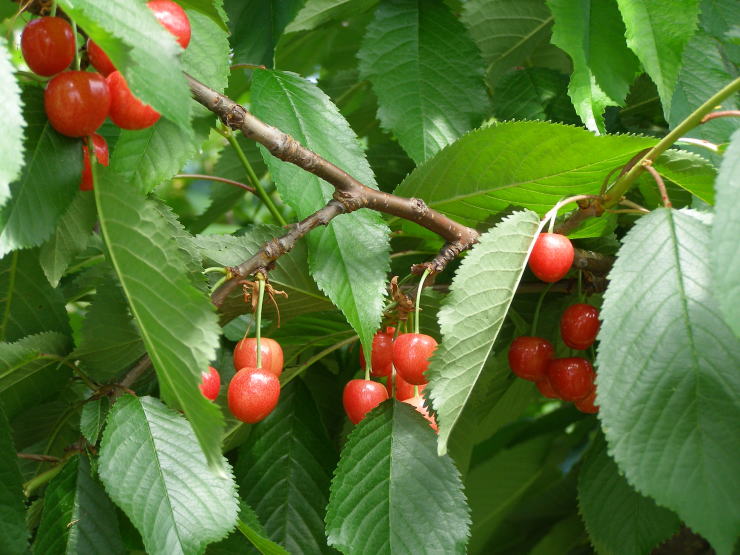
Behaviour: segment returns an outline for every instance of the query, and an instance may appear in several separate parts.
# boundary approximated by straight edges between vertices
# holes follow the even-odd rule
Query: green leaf
[[[227,470],[225,474],[216,473],[209,467],[188,421],[153,397],[140,397],[124,396],[119,399],[111,410],[101,444],[99,473],[108,493],[141,533],[147,553],[200,553],[207,544],[225,537],[236,523],[238,510],[235,485],[227,461],[221,456],[221,466]]]
[[[87,402],[83,407],[80,417],[80,431],[83,435],[92,445],[96,445],[104,426],[105,421],[110,407],[110,402],[108,397],[102,397]]]
[[[572,515],[552,526],[548,532],[535,546],[531,551],[529,555],[549,555],[555,553],[569,553],[577,550],[582,547],[586,542],[586,536],[583,524],[577,515]]]
[[[646,553],[672,535],[678,530],[680,522],[676,515],[664,508],[657,506],[654,500],[639,494],[628,483],[608,453],[603,435],[599,433],[585,458],[579,476],[578,490],[580,511],[586,525],[592,543],[599,553]]]
[[[511,71],[505,75],[499,80],[493,95],[493,108],[495,116],[501,120],[517,119],[522,120],[540,120],[563,121],[569,123],[579,123],[578,118],[571,108],[569,113],[562,114],[557,112],[564,100],[570,105],[570,100],[567,96],[568,79],[565,75],[550,69],[534,67]]]
[[[66,334],[70,331],[64,300],[59,290],[53,289],[46,280],[39,279],[42,273],[38,260],[38,250],[14,251],[0,260],[0,340],[12,342],[29,335],[45,331],[56,331]]]
[[[459,474],[450,457],[436,457],[434,433],[419,413],[406,404],[394,400],[385,402],[369,414],[349,435],[333,478],[326,522],[326,532],[329,543],[344,553],[404,553],[417,552],[464,553],[469,534],[470,519]]]
[[[202,372],[214,357],[219,334],[214,310],[207,295],[192,286],[187,272],[189,263],[171,237],[171,226],[163,219],[155,205],[138,194],[114,172],[102,168],[94,190],[97,204],[101,231],[107,248],[108,257],[114,268],[157,374],[162,398],[174,407],[183,409],[192,424],[209,464],[221,466],[220,438],[223,417],[218,407],[204,398],[198,388]]]
[[[609,171],[626,163],[638,152],[655,144],[655,139],[624,135],[595,136],[584,129],[543,122],[510,122],[471,132],[411,173],[393,193],[401,196],[423,198],[429,206],[469,226],[490,225],[491,214],[502,211],[509,205],[523,206],[542,215],[564,197],[576,194],[597,194],[603,179]]]
[[[376,5],[379,0],[306,0],[305,5],[295,17],[285,30],[286,33],[291,33],[303,30],[311,30],[325,23],[337,20],[364,12]]]
[[[81,340],[74,354],[75,358],[80,360],[81,366],[90,377],[102,383],[110,380],[141,358],[146,353],[141,335],[132,321],[125,295],[112,276],[107,275],[97,282],[96,293],[82,323]]]
[[[225,5],[226,9],[229,14],[229,28],[231,32],[231,45],[233,49],[233,63],[245,63],[273,67],[274,50],[285,28],[304,4],[304,0],[226,0]]]
[[[223,0],[179,0],[180,4],[187,9],[196,10],[206,15],[210,18],[220,27],[225,31],[227,30],[226,22],[225,24],[226,16],[223,6]]]
[[[639,67],[639,62],[627,47],[624,40],[624,30],[615,0],[590,0],[576,3],[566,0],[547,0],[555,21],[552,33],[552,42],[569,54],[573,62],[569,93],[577,112],[589,130],[604,133],[603,112],[608,105],[623,105],[631,84]]]
[[[428,159],[479,123],[487,108],[487,98],[483,82],[482,63],[479,53],[463,27],[440,0],[396,0],[381,4],[368,28],[358,55],[362,77],[371,81],[379,103],[378,116],[383,127],[394,134],[408,155],[418,163]]]
[[[288,298],[276,296],[282,321],[285,321],[300,314],[331,309],[331,305],[316,287],[307,270],[306,249],[304,243],[298,243],[289,253],[279,258],[274,269],[269,272],[270,281],[275,288],[287,292]],[[278,226],[256,225],[251,227],[247,233],[238,237],[230,236],[203,235],[196,237],[195,242],[209,265],[234,266],[250,258],[266,242],[283,234],[284,230]],[[242,292],[237,291],[225,301],[221,308],[222,319],[229,320],[240,314],[251,312],[251,307],[244,302]],[[266,301],[263,306],[263,315],[273,319],[277,317],[272,303]]]
[[[657,87],[666,117],[671,113],[671,101],[681,66],[681,58],[684,48],[696,30],[699,8],[699,0],[684,0],[678,10],[674,0],[617,0],[626,29],[627,46],[636,54],[642,65]]]
[[[333,444],[321,422],[321,418],[308,390],[301,380],[294,380],[282,390],[279,405],[264,421],[253,428],[247,441],[239,452],[236,474],[242,498],[254,509],[270,538],[284,546],[291,553],[314,553],[327,552],[323,521],[326,505],[328,501],[331,472],[338,460]]]
[[[166,118],[182,129],[185,134],[190,134],[190,116],[191,102],[189,90],[183,75],[179,55],[182,51],[172,35],[163,28],[143,2],[131,2],[127,0],[112,0],[102,3],[95,0],[59,0],[60,7],[104,50],[116,67],[124,76],[132,92],[145,103],[149,104]]]
[[[544,0],[468,0],[463,5],[461,20],[468,28],[471,35],[481,51],[487,66],[488,81],[496,85],[501,75],[512,67],[520,65],[541,45],[547,42],[550,36],[553,18]]]
[[[307,237],[310,271],[319,287],[344,314],[365,345],[369,345],[380,322],[386,273],[389,266],[388,247],[388,229],[377,212],[362,210],[335,218],[328,226],[315,229]],[[255,72],[252,88],[252,108],[256,116],[290,134],[303,145],[335,164],[369,187],[377,188],[372,172],[351,129],[328,98],[314,85],[291,73],[262,70]],[[262,149],[264,157],[283,200],[295,210],[299,218],[304,218],[324,206],[332,197],[334,190],[329,184],[291,164],[278,160]]]
[[[4,99],[0,107],[0,119],[3,123],[3,132],[0,136],[0,208],[4,205],[10,195],[9,184],[19,176],[23,165],[23,130],[25,123],[22,114],[21,92],[14,76],[15,69],[12,65],[5,38],[0,37],[0,98]]]
[[[22,479],[18,465],[17,451],[13,441],[11,428],[1,402],[0,405],[0,537],[2,537],[2,553],[13,554],[26,553],[28,544],[28,533],[25,520],[25,499],[22,487]]]
[[[714,288],[719,294],[721,299],[720,308],[725,319],[736,335],[740,338],[740,281],[738,277],[740,270],[740,254],[737,248],[737,241],[740,231],[740,221],[736,212],[740,202],[740,131],[736,131],[725,154],[716,183],[717,203],[715,218],[712,229],[712,238],[710,250],[712,281]]]
[[[61,360],[69,351],[71,346],[69,336],[56,332],[47,332],[34,335],[30,335],[14,343],[0,343],[0,391],[4,391],[30,376],[47,368],[59,366]]]
[[[14,249],[30,247],[40,244],[51,235],[59,218],[73,199],[78,189],[82,164],[81,141],[59,135],[49,124],[43,105],[43,91],[39,88],[27,88],[22,95],[26,125],[25,153],[26,161],[21,177],[10,186],[11,197],[0,211],[0,257]],[[20,159],[20,152],[12,154]]]
[[[39,257],[39,261],[46,276],[52,286],[56,287],[73,259],[87,247],[91,231],[97,219],[95,208],[94,196],[86,191],[79,191],[70,205],[58,221],[56,229],[50,239],[42,246]]]
[[[659,209],[639,219],[625,238],[609,277],[610,283],[604,297],[597,363],[597,402],[601,407],[600,416],[612,456],[636,491],[675,511],[688,526],[708,539],[719,553],[730,553],[740,525],[740,508],[732,501],[740,496],[740,474],[736,473],[740,438],[734,431],[740,416],[737,400],[740,396],[740,342],[725,323],[710,289],[710,229],[696,212]]]
[[[229,73],[229,45],[227,33],[222,21],[220,26],[216,20],[196,11],[188,9],[187,13],[191,26],[191,41],[187,48],[182,55],[182,61],[183,69],[191,75],[219,92],[223,92],[228,83]],[[209,113],[206,107],[197,107],[205,114]]]
[[[44,496],[44,508],[34,544],[34,552],[52,555],[72,553],[121,554],[126,553],[120,534],[115,508],[96,478],[91,475],[90,464],[85,456],[77,456],[65,464],[61,472],[50,483]]]
[[[254,510],[242,500],[240,500],[239,520],[237,522],[237,530],[224,540],[217,544],[213,544],[208,547],[207,555],[231,555],[245,552],[245,541],[245,537],[262,555],[288,555],[287,551],[282,547],[269,539]],[[254,551],[246,551],[251,554]]]
[[[654,167],[662,176],[711,205],[714,205],[714,182],[717,173],[713,165],[707,160],[696,154],[685,151],[671,149],[663,153],[654,163]]]
[[[538,216],[528,210],[508,216],[492,230],[482,235],[478,243],[462,261],[438,316],[443,339],[432,360],[427,375],[429,379],[428,394],[437,413],[440,430],[438,444],[439,455],[446,453],[449,437],[469,398],[495,342],[525,267],[531,246],[541,226]]]

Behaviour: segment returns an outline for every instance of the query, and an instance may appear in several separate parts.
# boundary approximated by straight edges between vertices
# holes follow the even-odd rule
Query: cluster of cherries
[[[274,409],[278,402],[280,391],[279,377],[283,371],[284,357],[280,344],[272,338],[260,338],[261,364],[257,365],[257,338],[245,338],[237,343],[233,353],[233,362],[236,373],[229,384],[227,396],[229,409],[236,418],[246,423],[256,423],[267,417]],[[210,366],[207,372],[203,372],[200,390],[205,397],[213,401],[218,397],[221,381],[218,371]]]
[[[97,72],[68,69],[75,57],[76,43],[74,32],[70,23],[60,17],[50,16],[33,19],[24,28],[21,38],[21,49],[26,63],[33,72],[43,77],[52,77],[47,83],[44,96],[45,111],[53,128],[61,134],[71,137],[91,137],[97,163],[107,166],[109,162],[109,152],[106,140],[96,132],[108,116],[120,128],[133,130],[151,127],[161,116],[152,107],[143,103],[132,94],[123,75],[117,70],[103,50],[89,38],[86,47],[89,61]],[[183,49],[187,48],[191,34],[190,22],[184,10],[176,3],[170,0],[150,0],[147,4],[159,22],[172,34]],[[80,190],[91,190],[93,186],[88,148],[83,140],[83,167]]]
[[[586,359],[581,357],[553,358],[554,350],[552,343],[542,337],[520,336],[513,341],[508,353],[509,364],[514,374],[521,378],[535,382],[539,390],[545,397],[555,398],[574,403],[581,412],[592,414],[599,412],[595,402],[596,393],[595,374],[592,364]],[[569,239],[563,235],[551,233],[541,233],[537,239],[529,259],[529,267],[537,277],[546,282],[556,282],[566,275],[574,260],[574,250]],[[579,350],[587,349],[594,343],[600,326],[598,309],[588,304],[578,303],[568,307],[561,316],[560,325],[561,336],[565,344],[572,349]]]
[[[343,404],[348,417],[354,424],[359,423],[370,410],[394,395],[399,400],[412,406],[427,419],[434,430],[439,431],[435,419],[424,406],[424,398],[421,394],[427,382],[424,372],[428,369],[429,358],[437,347],[437,341],[429,335],[417,333],[403,333],[394,338],[397,329],[389,327],[374,334],[372,346],[370,375],[374,377],[386,377],[386,385],[369,379],[353,379],[346,384],[343,393]],[[361,349],[360,354],[361,368],[366,369],[366,362]]]

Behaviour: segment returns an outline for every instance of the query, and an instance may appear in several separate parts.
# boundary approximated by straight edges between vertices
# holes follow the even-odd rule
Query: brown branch
[[[144,355],[136,365],[135,364],[124,377],[118,385],[123,389],[130,388],[152,365],[152,361],[148,355]]]
[[[642,164],[646,171],[652,176],[656,183],[659,190],[664,207],[669,208],[673,207],[671,202],[667,192],[666,186],[662,178],[652,165],[652,161],[646,159]]]
[[[59,458],[54,456],[38,454],[22,453],[17,453],[18,458],[19,458],[41,462],[57,463],[61,461]]]
[[[588,218],[601,216],[605,211],[598,199],[588,199],[588,200],[578,202],[579,209],[573,213],[561,223],[555,226],[554,231],[560,234],[567,235],[578,228]]]
[[[575,248],[573,267],[579,269],[597,274],[604,275],[608,274],[614,262],[614,257],[591,251]]]
[[[710,113],[704,116],[700,121],[701,124],[703,124],[714,119],[724,117],[740,117],[740,110],[726,110],[724,111],[719,111]]]

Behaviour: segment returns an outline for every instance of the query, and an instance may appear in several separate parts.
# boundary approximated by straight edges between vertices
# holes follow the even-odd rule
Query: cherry
[[[354,424],[359,423],[369,411],[377,406],[388,398],[388,394],[383,384],[369,380],[359,379],[355,379],[348,382],[345,387],[343,393],[343,404],[348,417]]]
[[[414,385],[422,385],[428,383],[424,373],[428,368],[429,363],[428,359],[437,347],[437,341],[429,335],[414,333],[406,333],[398,336],[393,345],[393,363],[398,374],[407,382]]]
[[[129,88],[123,75],[118,71],[113,71],[106,79],[111,94],[110,113],[110,119],[117,125],[123,129],[136,130],[151,127],[159,120],[160,114],[150,106],[142,102],[133,95]]]
[[[595,374],[591,363],[586,359],[579,357],[553,359],[548,365],[546,372],[549,382],[555,392],[562,399],[566,401],[577,401],[585,398],[593,391]]]
[[[544,379],[547,365],[551,359],[554,352],[553,345],[545,339],[537,337],[525,336],[520,336],[513,341],[508,352],[508,360],[512,372],[521,378],[536,382]]]
[[[55,76],[48,82],[45,90],[44,99],[45,110],[51,124],[59,133],[72,137],[81,137],[93,134],[103,123],[108,114],[111,102],[109,91],[105,80],[100,74],[82,71],[66,71]]]
[[[186,49],[190,41],[191,35],[191,26],[187,15],[180,5],[170,0],[151,0],[146,4],[153,12],[160,24],[172,34],[183,49]]]
[[[559,395],[555,391],[547,378],[545,378],[536,382],[536,386],[542,395],[548,398],[554,399],[558,399]]]
[[[388,376],[392,373],[393,353],[393,336],[395,333],[395,328],[389,327],[384,331],[378,331],[374,336],[372,346],[372,364],[371,375],[376,377],[383,376]],[[362,369],[365,370],[365,363],[364,352],[360,348],[360,364]]]
[[[203,395],[208,399],[212,401],[218,397],[221,382],[219,373],[214,367],[208,366],[208,372],[202,372],[202,380],[199,387]]]
[[[263,337],[261,340],[261,360],[262,364],[261,368],[268,370],[279,377],[283,370],[284,358],[283,351],[279,343],[273,339]],[[237,343],[233,353],[234,369],[239,370],[245,367],[257,367],[256,362],[257,357],[256,338],[245,338]]]
[[[112,62],[106,54],[95,42],[88,38],[86,45],[87,54],[90,62],[102,75],[107,76],[116,70],[116,69]]]
[[[574,258],[574,249],[569,239],[563,235],[552,233],[541,233],[537,238],[529,258],[529,266],[536,277],[545,282],[556,282],[565,276],[572,265]]]
[[[397,372],[395,375],[395,398],[401,402],[414,396],[415,386],[406,382]],[[387,376],[386,387],[389,398],[392,396],[392,390],[393,380],[392,376]],[[418,386],[420,394],[425,389],[426,384]]]
[[[585,398],[574,403],[575,407],[580,411],[587,414],[595,414],[599,412],[599,407],[595,404],[596,392],[595,388],[590,395]]]
[[[403,402],[408,404],[412,406],[428,421],[430,426],[434,431],[438,433],[438,426],[435,419],[433,415],[432,416],[424,405],[425,401],[423,397],[419,396],[414,396],[403,401]]]
[[[277,404],[280,392],[280,384],[276,375],[269,370],[247,367],[236,372],[229,385],[227,395],[228,405],[231,412],[236,418],[244,422],[251,423],[259,422],[268,416]]]
[[[105,138],[95,132],[91,136],[93,143],[95,155],[97,162],[104,166],[109,166],[109,150]],[[82,147],[83,155],[83,166],[80,185],[80,190],[93,190],[93,185],[91,165],[87,144],[83,143]]]
[[[38,75],[49,76],[56,74],[68,68],[75,56],[75,42],[74,35],[71,25],[64,19],[57,17],[42,17],[30,21],[24,28],[21,38],[21,48],[23,56],[30,69]]]
[[[561,317],[560,324],[561,335],[566,345],[571,348],[581,350],[586,349],[594,343],[600,326],[598,309],[590,305],[582,303],[578,303],[570,306],[565,310]]]

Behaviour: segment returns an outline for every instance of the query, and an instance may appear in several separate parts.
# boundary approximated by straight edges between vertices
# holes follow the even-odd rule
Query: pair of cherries
[[[591,363],[583,357],[553,358],[554,350],[552,343],[542,337],[520,336],[513,341],[508,353],[509,364],[513,372],[519,377],[535,382],[539,390],[545,397],[573,401],[578,409],[587,413],[597,413],[599,408],[595,406],[595,374]],[[560,321],[560,332],[564,342],[568,347],[579,350],[586,349],[594,343],[600,326],[598,309],[588,304],[580,303],[569,306],[564,312]]]
[[[280,393],[279,377],[283,371],[284,357],[282,349],[278,342],[269,338],[261,338],[261,366],[257,368],[257,343],[255,338],[245,338],[237,343],[233,353],[234,368],[237,370],[228,387],[227,398],[229,409],[236,418],[246,423],[256,423],[267,417],[274,409],[277,404]],[[220,376],[215,368],[209,366],[209,371],[202,373],[201,391],[206,398],[214,401],[219,394],[221,381]]]
[[[377,377],[388,377],[386,385],[371,380],[357,379],[348,382],[343,393],[343,404],[349,419],[355,424],[359,423],[367,413],[392,395],[394,377],[395,377],[396,398],[415,407],[429,422],[431,427],[437,432],[436,422],[424,406],[424,397],[414,394],[415,386],[419,386],[419,394],[427,382],[424,372],[428,369],[429,358],[437,347],[437,340],[425,334],[413,333],[400,334],[394,341],[395,328],[390,327],[376,333],[373,339],[371,355],[371,375]],[[361,350],[360,360],[363,370],[367,364]]]

